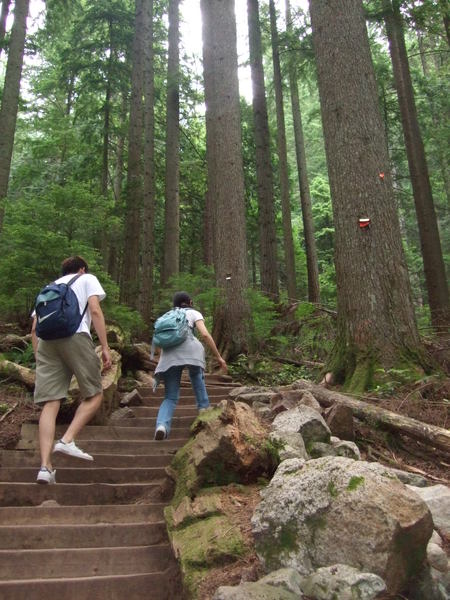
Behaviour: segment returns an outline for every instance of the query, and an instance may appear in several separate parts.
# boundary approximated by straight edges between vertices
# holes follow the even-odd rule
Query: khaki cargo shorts
[[[41,403],[54,400],[60,400],[67,397],[72,376],[75,375],[83,399],[92,397],[102,391],[101,372],[101,360],[95,352],[95,347],[91,338],[87,333],[77,333],[70,337],[54,340],[39,340],[36,359],[36,378],[34,394],[34,403]]]

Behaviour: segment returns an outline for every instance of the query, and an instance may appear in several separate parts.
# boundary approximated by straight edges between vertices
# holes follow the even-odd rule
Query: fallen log
[[[5,359],[0,359],[0,377],[5,378],[10,378],[23,384],[28,388],[32,390],[35,384],[35,374],[34,370],[28,368],[13,362]]]
[[[289,359],[275,356],[271,356],[272,360],[273,360],[282,364],[288,364],[300,367],[305,366],[315,368],[322,368],[325,364],[322,362],[312,361],[304,359],[298,360]]]
[[[125,345],[121,350],[124,372],[140,370],[149,371],[154,371],[156,365],[156,361],[150,359],[150,354],[151,350],[149,344],[142,342],[141,343],[129,344]]]
[[[410,437],[450,454],[450,431],[443,428],[437,427],[370,404],[357,399],[323,387],[305,380],[300,380],[295,383],[296,389],[303,389],[311,392],[321,405],[328,407],[336,404],[340,404],[350,407],[356,417],[369,423]]]
[[[15,334],[10,333],[10,334],[0,336],[0,352],[8,352],[14,349],[25,350],[31,342],[31,333],[24,336],[20,336]]]

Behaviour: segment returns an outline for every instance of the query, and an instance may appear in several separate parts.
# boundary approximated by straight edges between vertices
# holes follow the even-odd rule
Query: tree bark
[[[424,147],[419,125],[404,36],[402,19],[399,0],[383,0],[383,8],[385,12],[385,21],[400,111],[417,217],[428,297],[432,323],[437,333],[448,335],[448,328],[450,324],[450,316],[449,293],[435,210]]]
[[[4,378],[10,378],[23,384],[28,388],[32,390],[35,384],[35,371],[26,367],[5,359],[0,359],[0,376]]]
[[[271,159],[270,142],[270,137],[265,88],[258,0],[247,0],[250,58],[252,78],[255,151],[259,214],[260,277],[261,290],[273,300],[278,302],[279,294],[277,254],[277,242],[274,200],[273,171]]]
[[[443,21],[445,31],[448,45],[450,46],[450,9],[447,0],[439,0],[439,4],[441,8],[441,14]]]
[[[214,207],[208,190],[205,195],[204,214],[204,227],[203,250],[203,257],[205,265],[209,266],[213,266],[214,262],[214,234],[213,213]]]
[[[243,169],[238,78],[237,73],[236,25],[233,0],[200,0],[203,19],[203,49],[207,139],[208,189],[214,208],[214,260],[217,286],[220,291],[221,304],[216,308],[214,330],[216,339],[225,359],[232,358],[246,350],[248,306],[245,293],[247,285],[247,258]]]
[[[154,241],[155,199],[154,129],[154,105],[155,101],[154,86],[153,16],[154,4],[153,0],[145,0],[144,7],[144,90],[144,150],[143,195],[142,266],[140,308],[144,322],[149,326],[151,321],[153,304]]]
[[[327,407],[339,404],[352,408],[354,416],[369,423],[374,426],[379,425],[396,433],[400,433],[425,443],[445,452],[450,454],[450,432],[446,429],[427,424],[405,416],[370,404],[331,390],[322,387],[304,380],[296,383],[296,389],[302,389],[310,391],[320,404]]]
[[[128,99],[126,91],[123,90],[120,114],[120,124],[119,131],[116,143],[116,149],[113,186],[114,198],[116,207],[115,212],[117,215],[117,209],[122,193],[122,187],[124,176],[124,158],[125,136],[126,123],[128,111]],[[109,245],[108,268],[108,272],[113,280],[117,283],[120,283],[121,263],[121,249],[123,245],[121,237],[121,230],[117,226],[110,229]]]
[[[345,381],[346,390],[361,392],[371,384],[377,365],[388,367],[408,364],[412,369],[423,360],[423,350],[419,340],[411,297],[410,285],[402,245],[398,216],[395,204],[384,128],[378,104],[378,97],[363,9],[362,0],[342,0],[337,4],[328,0],[310,0],[310,6],[323,126],[334,217],[338,315],[336,345],[330,361],[330,369],[339,381]],[[360,219],[371,219],[368,227],[361,227]]]
[[[9,8],[11,0],[2,0],[2,5],[0,17],[0,57],[4,48],[6,28],[6,21],[8,17],[9,12]]]
[[[124,249],[120,296],[121,302],[138,309],[139,299],[139,266],[140,244],[141,215],[143,194],[142,183],[142,147],[143,113],[142,101],[143,89],[143,20],[144,0],[135,0],[135,30],[133,42],[132,56],[131,97],[128,148],[128,162]]]
[[[15,0],[14,19],[11,34],[0,114],[0,234],[2,230],[5,207],[5,202],[7,194],[15,133],[20,91],[20,85],[23,63],[27,18],[29,7],[29,0]]]
[[[167,86],[166,149],[165,186],[165,206],[163,256],[162,285],[166,285],[170,277],[179,273],[180,263],[179,259],[180,249],[179,181],[179,93],[180,71],[179,44],[180,40],[179,21],[179,0],[169,0],[168,64]]]
[[[276,106],[277,124],[277,145],[279,162],[278,169],[279,167],[280,190],[282,210],[283,235],[285,259],[286,279],[288,298],[293,301],[295,300],[297,295],[295,265],[295,255],[292,229],[288,166],[283,99],[281,68],[279,54],[279,45],[274,0],[270,0],[269,3],[271,30],[272,51],[274,74],[274,82]]]
[[[302,119],[300,107],[296,65],[294,56],[289,55],[289,81],[294,130],[295,145],[302,216],[304,233],[308,280],[308,300],[313,303],[320,303],[320,294],[318,262],[315,240],[313,216],[307,169]],[[287,32],[292,34],[292,23],[290,5],[289,0],[286,0],[286,16]]]

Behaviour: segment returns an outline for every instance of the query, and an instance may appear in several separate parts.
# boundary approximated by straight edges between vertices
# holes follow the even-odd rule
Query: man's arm
[[[31,332],[32,340],[32,344],[34,355],[36,356],[37,349],[38,343],[38,339],[36,333],[37,317],[36,319],[36,315],[33,319]]]
[[[94,295],[88,298],[88,305],[92,319],[92,322],[102,348],[103,371],[109,369],[112,365],[111,357],[107,340],[107,336],[105,322],[103,312],[100,306],[100,302],[98,296]]]

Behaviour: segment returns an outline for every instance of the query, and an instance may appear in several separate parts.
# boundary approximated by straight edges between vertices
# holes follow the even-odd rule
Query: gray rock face
[[[291,568],[282,568],[267,575],[259,580],[258,583],[284,588],[285,589],[296,595],[297,599],[302,597],[302,592],[301,588],[302,578],[298,572]]]
[[[347,565],[339,564],[328,567],[320,568],[314,573],[302,581],[302,591],[316,600],[331,600],[335,598],[341,600],[373,600],[382,592],[386,592],[386,586],[383,580],[378,576],[371,573],[363,573],[354,568]]]
[[[292,432],[275,431],[270,433],[269,438],[274,441],[279,442],[284,445],[279,451],[280,460],[282,461],[293,458],[300,458],[306,460],[309,458],[302,436],[298,433]]]
[[[213,596],[213,600],[301,600],[303,596],[299,596],[288,591],[282,588],[269,585],[257,582],[253,583],[245,583],[238,586],[223,586],[218,588]]]
[[[343,405],[336,404],[327,410],[326,418],[326,422],[333,434],[341,439],[350,441],[354,441],[354,434],[353,413],[351,408]]]
[[[380,465],[341,457],[326,457],[306,462],[299,459],[286,460],[280,464],[270,484],[261,493],[263,500],[257,507],[252,519],[252,527],[258,554],[268,571],[288,566],[298,570],[301,575],[310,575],[316,568],[342,563],[350,565],[362,571],[377,574],[384,580],[390,593],[399,592],[412,574],[420,567],[426,556],[426,547],[433,530],[430,512],[422,501]]]
[[[361,458],[360,452],[358,446],[354,442],[343,440],[345,441],[340,441],[336,443],[332,444],[337,456],[341,456],[351,458],[355,460],[360,460]]]
[[[306,445],[313,442],[323,442],[328,443],[330,439],[330,431],[321,415],[313,409],[307,406],[299,406],[295,408],[281,413],[276,416],[272,424],[273,430],[300,433]]]
[[[427,547],[427,556],[429,564],[435,569],[444,573],[448,572],[448,562],[447,555],[441,547],[435,543],[430,542]]]
[[[429,486],[431,487],[422,488],[411,486],[407,486],[418,494],[425,502],[428,506],[432,514],[434,524],[436,529],[448,536],[450,536],[450,488],[444,485]]]

